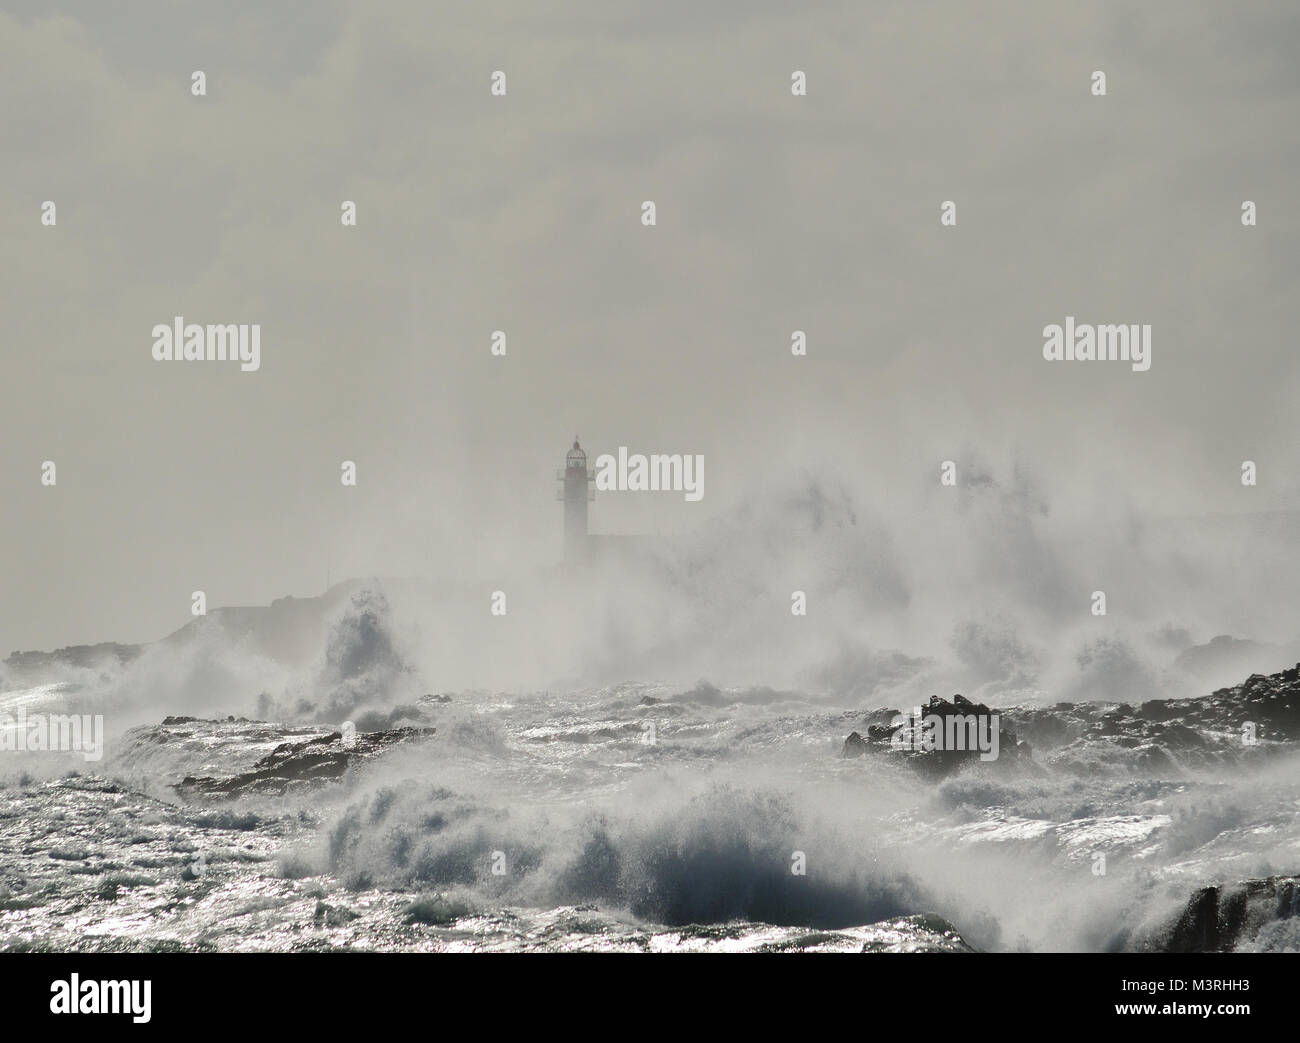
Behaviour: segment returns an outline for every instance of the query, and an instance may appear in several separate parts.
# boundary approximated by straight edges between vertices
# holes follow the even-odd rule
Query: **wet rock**
[[[437,729],[408,727],[376,732],[360,733],[347,739],[338,731],[299,742],[284,742],[255,763],[251,770],[227,777],[187,776],[174,787],[181,796],[230,798],[251,794],[267,794],[278,795],[338,778],[353,764],[374,756],[391,746],[433,736]]]
[[[1263,927],[1275,921],[1294,918],[1300,911],[1300,878],[1293,876],[1275,876],[1267,878],[1247,880],[1235,884],[1203,887],[1194,892],[1172,926],[1148,940],[1144,948],[1175,953],[1199,953],[1231,951],[1254,940]]]
[[[317,925],[330,926],[344,926],[359,918],[359,914],[341,905],[332,905],[318,900],[313,916],[313,920]]]
[[[1033,743],[1039,765],[1078,776],[1131,775],[1165,778],[1185,778],[1189,772],[1229,768],[1289,751],[1300,738],[1300,666],[1269,675],[1252,674],[1242,684],[1195,698],[1148,700],[1137,707],[1124,703],[1057,703],[1051,707],[1013,707],[1000,710],[999,759],[1025,764]],[[890,741],[899,726],[874,723],[881,713],[895,715],[894,710],[876,711],[862,724],[868,749],[892,749]],[[951,702],[932,697],[925,711],[945,718],[992,711],[957,695]],[[968,753],[943,751],[922,763],[928,768],[951,769],[969,758]]]
[[[974,953],[978,952],[961,935],[953,924],[936,914],[922,913],[872,925],[869,929],[875,935],[864,942],[861,953],[936,952]]]
[[[940,748],[926,748],[916,720],[891,709],[874,711],[867,719],[888,723],[866,723],[866,737],[855,731],[844,741],[840,757],[856,757],[878,750],[909,761],[913,767],[928,773],[943,775],[981,759],[983,754],[993,754],[992,729],[997,719],[997,740],[996,761],[1030,762],[1031,750],[1027,743],[1021,742],[1013,730],[1003,726],[1000,713],[957,693],[950,702],[934,695],[922,710],[922,719],[939,718],[936,734],[941,735]],[[941,748],[948,742],[954,743],[947,748]]]

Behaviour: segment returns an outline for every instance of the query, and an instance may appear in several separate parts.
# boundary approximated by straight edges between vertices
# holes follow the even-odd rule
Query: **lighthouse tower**
[[[594,490],[589,486],[594,480],[594,474],[587,466],[587,456],[576,437],[572,447],[566,455],[564,471],[557,473],[557,479],[563,482],[562,490],[557,490],[557,498],[564,501],[564,559],[568,564],[583,561],[586,555],[588,520],[588,502],[594,499]]]

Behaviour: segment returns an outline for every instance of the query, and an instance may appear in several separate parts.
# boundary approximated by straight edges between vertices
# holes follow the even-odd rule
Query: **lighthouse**
[[[562,490],[557,490],[557,498],[564,501],[564,560],[568,563],[578,563],[586,558],[588,530],[588,502],[594,499],[594,490],[590,487],[595,475],[587,466],[587,456],[575,436],[572,448],[567,452],[563,471],[557,472],[557,479],[563,482]]]

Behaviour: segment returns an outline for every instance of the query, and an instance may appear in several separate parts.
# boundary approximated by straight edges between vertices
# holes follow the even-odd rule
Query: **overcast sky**
[[[0,650],[156,638],[188,621],[190,591],[204,589],[212,606],[318,593],[329,575],[501,576],[560,555],[554,473],[575,433],[594,451],[693,452],[707,457],[705,500],[611,494],[592,504],[593,529],[625,532],[691,527],[804,458],[870,496],[900,498],[937,479],[939,461],[974,452],[999,467],[1024,458],[1085,517],[1093,504],[1159,513],[1293,509],[1300,503],[1295,330],[1300,14],[1294,3],[703,3],[698,0],[568,3],[0,2],[0,296],[5,326],[1,394]],[[151,328],[177,315],[198,323],[261,323],[262,368],[153,361]],[[1152,324],[1153,365],[1045,363],[1041,328],[1069,315],[1083,322]],[[1241,460],[1258,462],[1259,487],[1240,487]],[[807,330],[809,357],[790,356],[791,330]],[[340,486],[340,461],[357,461],[358,487]],[[508,332],[507,358],[488,354],[494,329]],[[357,202],[358,227],[340,226],[341,201]],[[791,97],[791,71],[807,72],[808,97]],[[940,227],[940,203],[957,202],[957,227]],[[1242,228],[1241,202],[1257,202],[1258,227]],[[656,201],[657,227],[640,225],[642,201]],[[56,461],[57,487],[40,485],[43,460]],[[1107,97],[1090,94],[1092,71],[1107,73]],[[42,201],[57,203],[57,226],[41,226]],[[207,97],[191,95],[192,71],[206,72]],[[508,95],[490,95],[493,71],[506,72]]]

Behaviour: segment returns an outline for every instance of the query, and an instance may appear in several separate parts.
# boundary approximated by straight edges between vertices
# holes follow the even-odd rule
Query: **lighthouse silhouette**
[[[575,564],[585,560],[587,555],[588,535],[588,503],[595,498],[591,484],[594,480],[594,472],[588,469],[586,453],[575,436],[572,448],[567,452],[563,472],[557,472],[557,479],[563,482],[562,490],[557,490],[557,498],[564,501],[564,559],[566,563]]]

